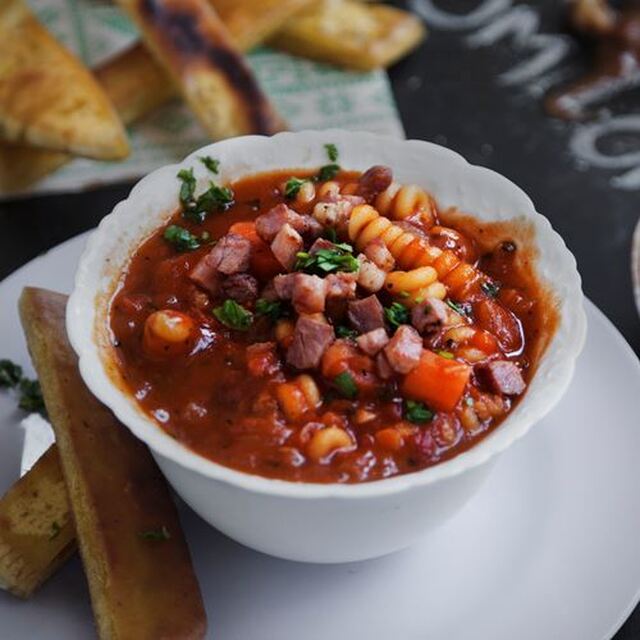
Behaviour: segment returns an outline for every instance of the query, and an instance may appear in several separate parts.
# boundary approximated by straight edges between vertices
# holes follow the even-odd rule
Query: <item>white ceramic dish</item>
[[[233,542],[210,527],[192,511],[180,503],[181,517],[211,623],[207,638],[218,640],[349,640],[353,638],[415,640],[609,640],[631,612],[640,594],[640,499],[639,430],[637,426],[637,391],[640,386],[640,363],[616,330],[592,304],[586,303],[589,333],[571,387],[558,406],[524,439],[499,458],[491,475],[474,497],[455,517],[402,553],[369,562],[327,566],[293,563],[265,556]],[[76,560],[60,570],[28,603],[0,591],[1,640],[50,640],[92,638],[96,634],[80,562]],[[87,235],[76,238],[39,257],[0,283],[0,357],[11,357],[33,375],[18,317],[17,302],[22,287],[29,285],[70,292],[75,269]],[[0,393],[0,494],[18,477],[23,440],[18,424],[23,416],[10,393]]]
[[[376,135],[335,131],[284,133],[271,138],[255,137],[239,138],[211,145],[192,154],[181,164],[161,168],[139,182],[126,200],[118,204],[90,239],[79,266],[67,318],[70,339],[80,358],[80,370],[87,385],[135,434],[149,445],[161,468],[179,495],[209,522],[229,536],[253,548],[279,557],[312,562],[340,562],[374,557],[404,548],[457,511],[478,489],[497,454],[505,450],[557,404],[570,383],[576,359],[584,343],[586,325],[580,281],[572,255],[544,217],[537,214],[529,198],[508,180],[489,170],[469,165],[461,156],[441,147],[421,141],[401,141]],[[537,271],[558,300],[560,323],[523,400],[497,430],[466,453],[430,469],[381,481],[356,485],[318,485],[271,480],[238,472],[202,458],[171,438],[140,410],[136,402],[115,383],[108,327],[108,301],[132,251],[178,208],[178,169],[192,167],[202,187],[208,177],[197,156],[210,155],[220,160],[223,181],[270,169],[316,167],[327,161],[323,145],[329,141],[338,145],[342,167],[363,170],[374,164],[390,165],[399,181],[420,184],[434,194],[441,207],[455,206],[481,220],[500,221],[523,217],[533,225],[538,258]]]

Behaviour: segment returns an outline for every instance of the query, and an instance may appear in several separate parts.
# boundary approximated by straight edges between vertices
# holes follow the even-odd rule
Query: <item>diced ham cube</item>
[[[327,290],[327,297],[334,299],[350,299],[355,297],[357,281],[357,273],[353,272],[339,272],[334,274],[329,274],[325,279]]]
[[[384,286],[386,278],[386,272],[377,266],[362,254],[357,257],[360,264],[360,267],[358,273],[358,284],[364,289],[370,292],[374,293],[381,290]]]
[[[189,274],[189,278],[196,284],[207,291],[212,295],[216,296],[220,289],[221,277],[217,270],[215,262],[211,261],[210,252],[201,258]]]
[[[298,273],[294,275],[294,280],[292,294],[292,302],[295,309],[299,314],[310,314],[323,312],[325,308],[326,290],[326,285],[325,280],[315,275],[310,275],[302,273]]]
[[[387,272],[391,271],[394,267],[395,261],[391,253],[381,238],[376,238],[367,244],[364,250],[364,255],[378,267]]]
[[[323,354],[327,348],[335,339],[333,328],[327,323],[320,319],[302,315],[298,319],[296,323],[292,342],[287,352],[287,362],[298,369],[308,369],[318,367]]]
[[[519,395],[523,393],[526,388],[526,384],[523,378],[519,367],[513,362],[505,360],[495,360],[477,367],[477,370],[481,378],[488,384],[493,392],[506,395]]]
[[[291,225],[287,223],[277,233],[271,244],[271,249],[278,262],[285,268],[289,270],[292,269],[296,261],[297,253],[303,249],[303,241],[300,235]]]
[[[249,269],[251,249],[251,242],[246,238],[238,234],[231,232],[222,237],[211,250],[211,251],[200,260],[191,273],[191,279],[195,281],[207,279],[208,272],[215,270],[226,275],[245,272]]]
[[[384,310],[381,303],[375,295],[371,295],[366,298],[349,302],[347,314],[352,326],[360,333],[365,333],[380,328],[384,328]]]
[[[256,231],[261,238],[267,243],[271,243],[283,226],[287,223],[300,234],[311,238],[316,237],[322,233],[323,228],[318,221],[307,215],[301,215],[282,202],[274,207],[266,213],[256,218]]]
[[[317,238],[313,244],[310,248],[308,252],[311,255],[315,255],[318,251],[323,250],[331,250],[335,249],[336,244],[325,238]]]
[[[278,298],[287,300],[292,298],[295,279],[298,274],[292,273],[288,274],[282,274],[275,276],[272,282],[276,294]]]
[[[388,360],[390,365],[397,373],[406,374],[413,370],[419,363],[423,345],[422,339],[416,330],[412,327],[408,325],[401,325],[384,349],[384,352]]]
[[[370,200],[390,186],[393,179],[392,171],[389,167],[381,165],[375,165],[370,168],[361,175],[358,181],[358,194],[368,200]]]
[[[222,293],[226,298],[230,298],[241,304],[245,304],[253,301],[257,298],[258,288],[258,283],[255,277],[248,274],[233,274],[224,279],[221,287]]]
[[[295,227],[296,218],[302,217],[285,204],[281,203],[272,208],[268,212],[257,217],[255,221],[256,232],[266,243],[271,243],[281,229],[285,224],[289,224]]]
[[[376,371],[379,378],[383,380],[388,380],[394,377],[395,373],[390,364],[384,351],[380,351],[377,355],[375,359]]]
[[[448,306],[442,301],[436,298],[429,298],[413,308],[411,314],[411,323],[422,335],[429,335],[435,333],[447,323],[448,317]]]
[[[317,203],[314,207],[313,212],[313,216],[315,220],[325,227],[329,227],[334,228],[343,226],[347,221],[353,208],[358,204],[364,204],[364,199],[359,196],[341,195],[327,195],[327,199]]]
[[[361,350],[370,356],[374,356],[382,350],[389,343],[389,338],[385,329],[383,328],[378,328],[357,337],[356,341]]]

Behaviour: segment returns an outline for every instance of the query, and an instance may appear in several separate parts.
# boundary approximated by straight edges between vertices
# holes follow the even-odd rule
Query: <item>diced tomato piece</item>
[[[499,346],[497,340],[492,334],[487,331],[479,329],[474,334],[469,343],[474,347],[487,354],[490,355],[498,351]]]
[[[401,385],[402,393],[412,399],[422,401],[432,408],[441,411],[452,411],[460,399],[465,389],[471,373],[471,367],[463,363],[442,357],[429,350],[424,350],[419,363],[416,368],[406,375]]]
[[[502,349],[507,353],[514,353],[520,351],[523,345],[523,339],[521,326],[515,315],[493,299],[486,298],[474,304],[474,314],[477,324],[483,329],[494,335],[498,341]]]
[[[255,228],[255,223],[250,221],[233,223],[228,231],[241,235],[249,240],[252,246],[250,262],[252,273],[262,280],[268,280],[282,271],[282,267],[273,254],[270,248],[258,235]]]

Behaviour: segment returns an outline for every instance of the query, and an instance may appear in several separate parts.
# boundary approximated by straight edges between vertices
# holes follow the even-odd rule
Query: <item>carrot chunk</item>
[[[425,402],[431,407],[439,411],[452,411],[455,407],[462,395],[471,373],[471,367],[460,362],[442,357],[429,350],[423,350],[419,364],[404,379],[401,386],[403,394],[412,399]]]

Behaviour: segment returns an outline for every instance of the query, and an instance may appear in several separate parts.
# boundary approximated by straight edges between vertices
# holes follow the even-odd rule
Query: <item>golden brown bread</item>
[[[109,410],[92,396],[79,375],[76,357],[66,337],[65,318],[66,296],[45,290],[26,287],[20,299],[20,315],[34,365],[39,377],[47,410],[55,432],[62,469],[72,507],[81,555],[87,577],[100,638],[104,640],[158,640],[203,638],[206,628],[206,614],[176,510],[166,484],[147,448],[116,420]],[[145,532],[158,533],[157,540],[144,538]],[[170,535],[167,540],[160,534],[164,529]]]
[[[269,135],[283,129],[284,125],[261,89],[254,75],[217,14],[207,0],[116,0],[137,25],[148,48],[169,73],[194,113],[214,140],[253,133]]]
[[[286,22],[269,42],[274,46],[294,54],[345,67],[364,70],[387,67],[416,47],[425,38],[425,28],[419,18],[405,11],[390,6],[365,4],[349,0],[323,0],[304,10]]]
[[[319,0],[209,0],[223,22],[238,48],[243,51],[247,51],[266,40],[272,35],[294,15],[304,8],[316,4]]]
[[[121,159],[128,154],[129,149],[125,130],[102,88],[80,61],[54,39],[29,10],[22,0],[3,0],[0,4],[0,138],[13,143],[22,142],[37,146],[100,159]]]
[[[64,481],[60,467],[56,447],[52,446],[25,475],[16,482],[0,500],[0,587],[26,599],[75,551],[75,532],[72,521]]]
[[[151,112],[177,94],[173,84],[165,72],[148,53],[141,44],[135,46],[119,55],[96,70],[95,75],[113,104],[124,124],[128,125]],[[20,191],[72,160],[74,156],[64,153],[56,152],[24,145],[0,145],[0,193],[10,193]]]

